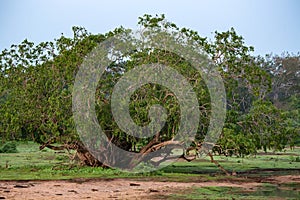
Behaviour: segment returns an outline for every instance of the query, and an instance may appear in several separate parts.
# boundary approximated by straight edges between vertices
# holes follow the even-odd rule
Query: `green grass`
[[[168,195],[163,198],[168,199],[183,199],[181,200],[188,199],[190,200],[195,199],[220,199],[225,200],[240,199],[244,199],[242,198],[249,199],[266,199],[258,196],[255,197],[239,195],[238,193],[242,191],[240,188],[226,187],[202,187],[200,188],[193,188],[190,190],[185,191],[183,194],[176,194]],[[164,197],[159,197],[162,198]]]
[[[49,149],[39,150],[39,145],[32,142],[18,142],[17,147],[18,153],[0,153],[0,180],[20,180],[41,179],[45,180],[54,179],[89,178],[114,177],[138,177],[145,178],[153,176],[162,180],[181,181],[185,182],[190,180],[194,180],[193,178],[213,180],[224,178],[223,173],[217,168],[215,164],[211,163],[208,157],[205,157],[200,160],[196,160],[192,162],[176,162],[156,172],[151,173],[133,174],[111,169],[84,167],[75,162],[71,162],[66,151],[54,151]],[[295,173],[299,174],[300,166],[298,158],[300,154],[300,148],[296,148],[292,150],[288,149],[284,152],[270,155],[259,155],[242,158],[218,156],[214,157],[223,167],[229,171],[234,171],[239,175],[244,176],[245,174],[249,177],[266,176],[270,176],[270,171],[267,169],[278,169],[272,173],[281,175]]]
[[[269,172],[265,170],[270,169],[276,169],[277,173],[281,172],[284,176],[285,171],[289,174],[293,170],[299,173],[300,167],[300,162],[298,162],[297,155],[300,155],[300,149],[297,148],[293,150],[287,150],[281,153],[277,153],[276,155],[263,155],[249,156],[244,158],[217,156],[213,157],[227,170],[237,172],[237,174],[241,174],[246,173],[251,176],[251,173],[247,173],[251,171],[254,177],[257,173],[261,173],[258,175],[262,175],[266,172],[269,176]],[[164,168],[163,171],[170,173],[181,173],[204,174],[209,174],[213,175],[217,174],[222,174],[222,172],[217,168],[215,164],[211,163],[209,157],[205,157],[200,160],[196,160],[192,162],[188,163],[184,162],[178,162]]]
[[[31,142],[25,142],[21,143],[18,143],[17,149],[19,153],[0,153],[0,180],[49,180],[66,179],[79,178],[86,177],[84,178],[107,177],[116,176],[119,172],[116,170],[109,169],[95,168],[80,166],[79,163],[74,162],[70,161],[68,152],[64,151],[54,151],[49,149],[39,150],[39,145],[35,143]]]
[[[190,200],[195,199],[223,199],[221,200],[244,199],[262,200],[269,199],[296,199],[300,196],[300,192],[292,188],[288,188],[282,189],[275,185],[271,184],[264,184],[263,186],[255,190],[251,191],[245,191],[244,189],[235,187],[203,187],[199,188],[195,187],[178,194],[164,195],[157,196],[156,198],[173,200],[174,199],[183,199],[181,200],[188,199]]]

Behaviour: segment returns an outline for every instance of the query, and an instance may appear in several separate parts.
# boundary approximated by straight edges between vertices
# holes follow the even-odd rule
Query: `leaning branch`
[[[215,160],[214,160],[213,156],[210,152],[207,154],[210,158],[212,163],[215,163],[213,164],[217,165],[217,167],[223,171],[227,176],[231,176],[231,174],[226,170]]]

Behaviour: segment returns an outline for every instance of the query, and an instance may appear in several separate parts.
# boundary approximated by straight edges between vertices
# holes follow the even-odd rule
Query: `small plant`
[[[56,160],[61,161],[67,161],[68,160],[68,156],[64,155],[60,155],[56,157]]]
[[[17,147],[16,143],[12,142],[8,142],[4,144],[0,149],[0,153],[17,153],[18,151],[17,152]]]
[[[291,162],[300,162],[300,156],[296,156],[296,157],[293,156],[289,159],[291,159]]]

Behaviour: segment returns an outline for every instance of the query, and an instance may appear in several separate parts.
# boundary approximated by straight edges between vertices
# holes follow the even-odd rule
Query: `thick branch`
[[[207,154],[210,158],[212,163],[215,163],[213,164],[217,165],[217,167],[223,171],[227,176],[231,176],[231,174],[226,170],[215,160],[214,160],[213,156],[210,152]]]
[[[40,146],[40,150],[44,149],[46,147],[53,150],[63,150],[67,148],[63,145],[61,146],[54,146],[50,144],[45,144],[47,145],[43,144],[45,145]]]
[[[148,149],[152,147],[154,145],[160,143],[158,142],[160,134],[159,131],[155,136],[152,141],[151,141],[145,146],[140,150],[140,154],[142,154],[148,151]]]
[[[178,141],[168,140],[170,141],[167,141],[154,145],[150,148],[148,148],[148,150],[144,152],[144,154],[148,154],[149,153],[157,150],[165,146],[170,145],[180,145],[183,143]]]

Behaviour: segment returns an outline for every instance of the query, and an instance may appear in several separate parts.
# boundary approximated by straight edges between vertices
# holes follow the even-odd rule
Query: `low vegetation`
[[[28,142],[19,142],[17,146],[18,153],[0,153],[0,166],[1,170],[0,175],[0,180],[34,180],[39,179],[43,180],[60,179],[85,178],[98,178],[129,177],[155,177],[161,180],[178,181],[192,181],[194,179],[190,177],[208,179],[224,178],[224,174],[211,162],[209,157],[204,157],[203,159],[191,162],[178,161],[173,163],[158,171],[146,173],[137,173],[133,174],[124,172],[117,169],[106,169],[95,167],[90,167],[82,165],[79,160],[70,160],[70,157],[74,157],[75,152],[44,150],[40,151],[38,143]],[[280,153],[268,153],[260,152],[254,156],[248,156],[243,158],[239,157],[229,157],[216,155],[215,159],[220,163],[229,171],[234,172],[234,177],[245,176],[250,177],[278,175],[293,174],[299,174],[300,166],[299,158],[300,148],[299,147],[292,149],[286,149]]]

